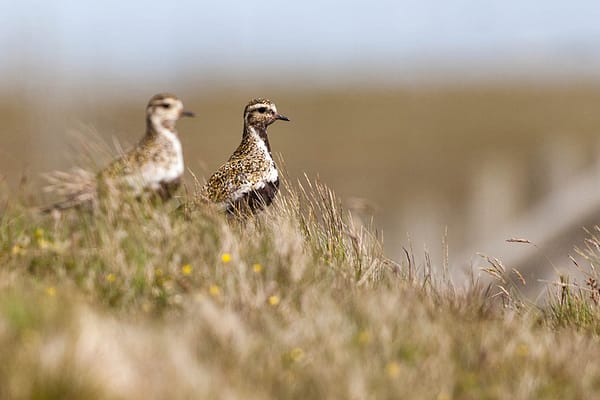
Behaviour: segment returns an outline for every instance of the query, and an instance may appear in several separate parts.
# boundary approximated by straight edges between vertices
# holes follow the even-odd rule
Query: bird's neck
[[[259,146],[263,142],[270,156],[271,150],[267,134],[267,125],[249,125],[245,123],[243,135],[242,142],[251,142],[255,143]]]
[[[157,138],[162,136],[170,139],[174,137],[177,138],[177,133],[175,125],[175,121],[171,120],[162,120],[156,117],[148,116],[146,123],[146,136],[152,138]]]

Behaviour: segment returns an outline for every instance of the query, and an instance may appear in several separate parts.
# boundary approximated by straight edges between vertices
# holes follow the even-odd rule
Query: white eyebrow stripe
[[[258,103],[258,104],[253,105],[248,108],[247,111],[248,112],[254,111],[260,108],[268,108],[274,111],[275,112],[277,112],[275,105],[271,104]]]

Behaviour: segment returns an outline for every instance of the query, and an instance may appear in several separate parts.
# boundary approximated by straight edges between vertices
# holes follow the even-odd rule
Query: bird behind
[[[92,206],[97,202],[98,198],[115,192],[128,194],[137,197],[147,194],[156,195],[165,200],[171,197],[175,190],[179,187],[184,170],[183,152],[176,128],[176,121],[183,116],[193,116],[193,113],[184,110],[183,104],[176,96],[169,94],[157,94],[151,98],[146,108],[146,134],[136,146],[121,157],[116,159],[105,168],[95,175],[81,169],[70,172],[55,172],[45,176],[50,185],[45,189],[66,199],[42,210],[47,212],[81,206]]]

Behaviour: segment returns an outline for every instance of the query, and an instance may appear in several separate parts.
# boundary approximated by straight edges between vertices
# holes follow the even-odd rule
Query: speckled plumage
[[[278,190],[279,180],[278,172],[272,156],[267,134],[267,127],[277,120],[283,120],[290,121],[285,116],[278,114],[275,104],[266,99],[254,99],[248,103],[244,111],[244,129],[241,143],[231,156],[227,162],[223,165],[211,176],[202,190],[202,195],[219,206],[231,213],[238,211],[244,213],[249,212],[254,213],[271,204]]]
[[[165,200],[178,188],[184,169],[182,149],[175,127],[177,120],[182,116],[193,116],[191,112],[184,111],[182,102],[175,96],[170,94],[157,94],[151,98],[146,109],[146,133],[137,146],[121,157],[115,160],[95,175],[86,171],[78,170],[73,173],[57,172],[46,176],[51,185],[46,191],[57,193],[67,199],[41,210],[46,212],[93,204],[102,196],[114,190],[127,192],[137,197],[147,192],[157,194]]]

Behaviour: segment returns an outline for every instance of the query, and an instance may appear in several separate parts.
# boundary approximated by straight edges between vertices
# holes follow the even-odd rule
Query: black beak
[[[188,117],[195,117],[195,114],[193,112],[184,110],[184,112],[183,110],[181,114],[182,118],[183,116]]]
[[[278,120],[289,121],[291,121],[287,117],[281,114],[276,114],[275,118]]]

